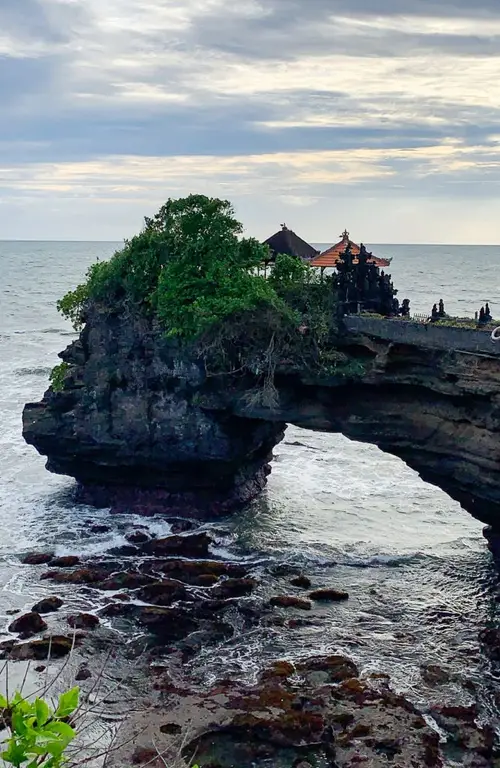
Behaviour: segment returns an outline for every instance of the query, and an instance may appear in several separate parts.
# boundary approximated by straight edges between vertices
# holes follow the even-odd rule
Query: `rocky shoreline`
[[[160,538],[145,526],[131,525],[126,544],[97,557],[56,557],[50,552],[29,553],[23,562],[39,569],[40,582],[53,588],[54,594],[38,602],[28,614],[13,616],[8,630],[19,635],[1,644],[2,656],[8,660],[45,660],[50,646],[52,658],[76,655],[72,670],[83,691],[91,690],[96,674],[96,648],[121,647],[112,631],[120,631],[122,638],[140,636],[148,648],[139,660],[147,694],[124,721],[118,740],[126,745],[108,758],[108,766],[171,765],[181,756],[189,763],[221,768],[353,766],[393,766],[397,768],[452,765],[451,758],[470,768],[491,767],[498,756],[494,730],[480,722],[474,706],[435,705],[423,712],[392,689],[388,675],[364,672],[344,653],[321,654],[290,660],[278,657],[272,664],[263,664],[257,680],[220,679],[207,686],[190,675],[190,663],[209,648],[221,648],[237,634],[250,636],[257,628],[294,632],[322,622],[321,605],[349,604],[349,593],[336,583],[318,585],[298,568],[282,565],[278,574],[257,574],[254,564],[224,559],[213,554],[211,535],[186,518],[170,520],[171,534]],[[65,611],[64,589],[79,589],[96,604],[90,612]],[[430,681],[439,686],[447,673],[438,667],[424,671]],[[490,635],[483,638],[492,655],[500,653],[500,637]]]

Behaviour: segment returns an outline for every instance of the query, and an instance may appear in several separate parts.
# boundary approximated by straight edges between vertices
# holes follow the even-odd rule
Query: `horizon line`
[[[469,242],[465,243],[447,242],[381,242],[377,243],[368,241],[365,241],[365,245],[374,246],[440,246],[467,247],[473,246],[480,247],[500,247],[500,243],[487,243]],[[27,239],[16,238],[4,239],[0,239],[0,243],[95,243],[124,244],[125,238],[123,240],[81,239],[33,239],[35,238]],[[318,241],[311,241],[311,245],[318,244],[323,245],[330,241]]]

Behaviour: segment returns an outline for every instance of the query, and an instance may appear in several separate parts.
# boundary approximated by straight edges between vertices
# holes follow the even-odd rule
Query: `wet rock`
[[[290,662],[286,661],[277,661],[269,668],[263,671],[261,675],[261,679],[264,680],[283,677],[284,678],[289,677],[297,671],[295,665]]]
[[[41,575],[42,579],[50,580],[59,583],[82,584],[96,584],[106,579],[109,575],[108,571],[98,568],[82,568],[71,572],[61,571],[49,571]]]
[[[8,631],[22,634],[27,636],[39,633],[47,629],[47,625],[40,615],[39,613],[33,611],[16,618],[9,626]]]
[[[444,684],[449,682],[451,678],[449,672],[437,665],[422,665],[420,669],[421,675],[424,681],[431,685],[438,684]]]
[[[100,588],[107,591],[126,589],[138,589],[156,581],[154,578],[148,575],[133,571],[131,572],[125,571],[113,574],[104,579],[100,585]]]
[[[311,579],[306,576],[302,574],[297,577],[293,578],[290,583],[293,586],[304,589],[309,589],[312,584]]]
[[[146,553],[161,556],[169,555],[177,557],[195,558],[204,557],[209,554],[209,547],[212,542],[210,536],[206,533],[200,533],[183,536],[170,536],[165,538],[152,540],[143,545],[143,549]]]
[[[308,600],[292,596],[280,595],[282,596],[275,596],[270,599],[269,603],[272,607],[293,608],[303,610],[311,610],[312,606],[311,602]]]
[[[19,614],[22,611],[19,609],[10,609],[5,612],[7,614],[5,615],[11,616]]]
[[[169,606],[180,600],[186,600],[188,593],[185,586],[180,582],[173,580],[167,579],[163,581],[150,583],[143,587],[137,592],[137,596],[141,601],[153,604],[159,606]]]
[[[75,681],[79,682],[87,680],[92,678],[92,673],[88,667],[83,663],[78,670],[75,676]]]
[[[119,593],[114,595],[113,594],[113,599],[118,601],[125,602],[129,602],[131,599],[130,595],[126,593]]]
[[[177,735],[182,733],[182,728],[180,725],[173,723],[168,723],[160,726],[160,732],[167,735]]]
[[[61,557],[53,558],[48,564],[52,567],[61,568],[69,568],[74,567],[80,563],[80,558],[76,556],[65,556]]]
[[[220,582],[212,591],[217,598],[225,599],[243,597],[251,594],[258,584],[257,580],[252,578],[241,578],[239,579],[229,578]]]
[[[103,607],[100,612],[103,616],[111,618],[116,617],[124,617],[136,615],[137,611],[136,606],[127,603],[121,602],[116,603],[111,603]]]
[[[301,661],[296,664],[296,671],[306,677],[311,684],[313,681],[316,686],[318,682],[325,683],[339,683],[359,676],[359,671],[355,663],[350,659],[341,655],[331,655],[322,657],[315,657]]]
[[[479,639],[481,643],[485,645],[488,655],[495,660],[500,660],[500,629],[488,628],[483,630],[479,634]]]
[[[54,555],[53,553],[30,553],[21,560],[22,564],[31,565],[38,565],[47,564],[53,559]]]
[[[211,574],[202,574],[195,579],[197,586],[209,588],[213,586],[218,583],[219,577],[215,575]]]
[[[334,589],[326,588],[328,589],[321,589],[311,592],[309,596],[311,600],[318,602],[337,602],[344,601],[349,599],[349,595],[347,592]]]
[[[9,654],[9,658],[13,660],[27,660],[31,659],[42,660],[49,658],[49,653],[51,658],[58,658],[66,656],[72,651],[73,645],[73,638],[57,635],[16,645],[12,649]]]
[[[67,620],[70,627],[74,629],[94,629],[100,624],[99,618],[92,614],[85,613],[82,613],[69,616]]]
[[[199,623],[191,616],[185,612],[175,608],[161,607],[152,606],[140,609],[138,616],[138,622],[160,637],[163,642],[173,642],[181,640],[199,628]]]
[[[46,666],[44,665],[40,665],[36,667],[35,666],[35,671],[39,673],[43,673],[46,669]]]
[[[142,544],[150,540],[151,537],[143,531],[134,531],[126,536],[127,541],[132,544]]]
[[[234,578],[242,578],[246,576],[248,571],[248,567],[221,561],[203,560],[186,560],[172,559],[156,566],[160,570],[172,578],[194,586],[204,586],[203,581],[209,575],[218,579],[223,576]]]
[[[109,532],[111,529],[111,527],[107,525],[101,524],[93,524],[95,525],[91,525],[89,529],[91,533],[96,534],[103,534]]]
[[[171,520],[169,519],[168,521],[171,526],[171,534],[177,534],[184,533],[193,530],[195,527],[195,523],[189,520],[183,519],[175,519]]]
[[[495,752],[496,733],[491,726],[481,726],[476,723],[478,712],[474,704],[469,707],[459,706],[437,706],[432,708],[431,712],[437,723],[448,735],[448,741],[452,743],[455,751],[461,752],[463,757],[467,760],[466,764],[478,768],[486,768],[494,764],[493,759]]]
[[[141,551],[138,547],[130,545],[123,545],[123,546],[111,548],[108,552],[112,555],[118,557],[134,557],[140,555]]]
[[[32,607],[31,611],[41,614],[45,614],[57,611],[57,610],[63,606],[63,602],[62,599],[56,596],[48,597],[41,600],[36,604]]]

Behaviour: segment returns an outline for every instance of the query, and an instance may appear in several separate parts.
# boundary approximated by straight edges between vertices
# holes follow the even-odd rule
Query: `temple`
[[[300,258],[305,261],[310,262],[319,255],[319,251],[298,236],[284,224],[282,224],[282,229],[266,240],[264,244],[268,245],[271,252],[271,262],[275,261],[276,255],[280,254],[284,254]]]
[[[337,263],[337,278],[336,282],[339,314],[344,315],[368,312],[388,317],[395,316],[409,317],[410,311],[410,303],[407,298],[400,304],[397,298],[398,291],[394,288],[390,275],[381,270],[363,245],[360,246],[357,258],[355,258],[348,244],[341,254]]]
[[[338,243],[317,256],[310,262],[312,266],[318,267],[323,269],[328,268],[336,268],[339,261],[346,250],[349,247],[355,263],[362,247],[350,240],[349,232],[345,230],[342,235],[342,240]],[[367,253],[367,261],[378,267],[383,268],[390,265],[392,259],[387,259],[375,257],[372,253]]]

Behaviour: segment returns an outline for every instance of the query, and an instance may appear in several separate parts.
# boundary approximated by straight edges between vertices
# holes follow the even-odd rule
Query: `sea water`
[[[396,687],[422,706],[443,700],[455,703],[477,700],[486,716],[498,722],[499,704],[496,693],[500,672],[481,647],[478,636],[485,626],[499,626],[499,578],[482,535],[482,526],[439,489],[425,483],[401,461],[371,446],[355,443],[342,436],[308,432],[291,426],[278,447],[267,491],[242,512],[225,521],[226,535],[219,541],[220,552],[252,561],[264,570],[283,563],[303,570],[318,586],[334,585],[351,593],[349,602],[318,609],[321,621],[293,632],[271,627],[233,638],[221,648],[204,651],[193,663],[193,673],[210,682],[221,676],[253,678],[268,659],[287,658],[333,650],[349,653],[364,671],[389,672]],[[59,352],[76,337],[69,325],[56,311],[56,300],[83,279],[87,267],[98,259],[107,259],[120,244],[92,243],[0,242],[0,630],[5,630],[9,621],[7,610],[27,608],[47,592],[38,570],[19,565],[19,556],[29,550],[51,548],[59,554],[93,554],[125,542],[124,532],[131,519],[73,503],[73,480],[48,474],[41,457],[21,439],[21,415],[24,403],[41,399]],[[473,316],[486,301],[500,318],[500,247],[398,246],[373,246],[374,253],[394,258],[389,268],[401,299],[409,297],[414,312],[427,312],[442,297],[450,314]],[[447,669],[451,682],[438,688],[425,682],[421,668],[434,663]],[[67,586],[58,590],[69,604],[82,609],[91,607],[89,593]],[[101,535],[88,535],[89,521],[109,523],[111,530]],[[149,522],[158,534],[169,530],[160,517]]]

